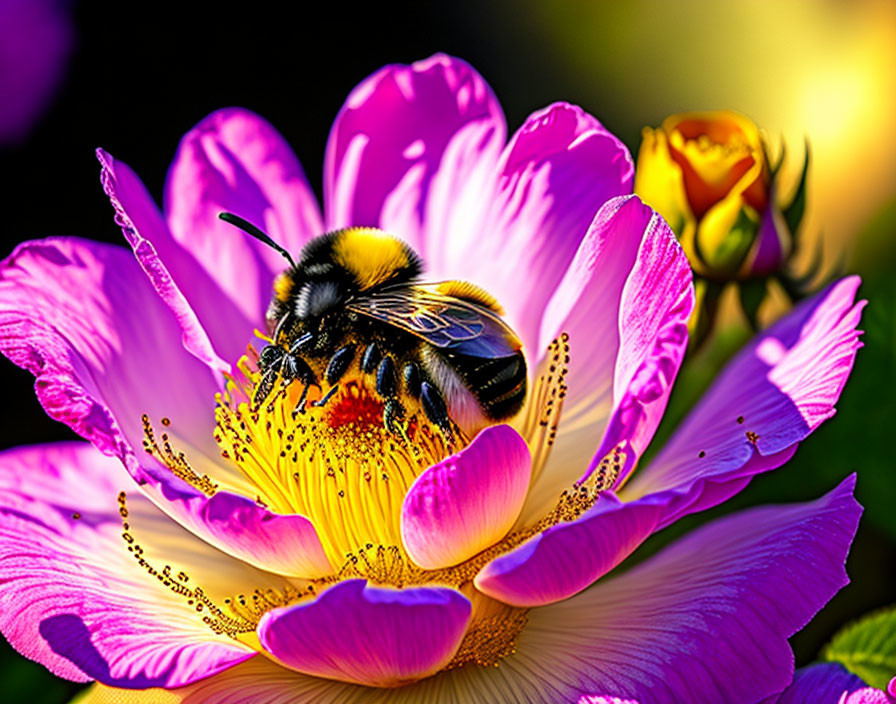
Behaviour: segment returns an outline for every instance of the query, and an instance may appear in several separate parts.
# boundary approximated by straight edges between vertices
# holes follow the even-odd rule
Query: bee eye
[[[300,289],[296,297],[295,308],[295,314],[300,320],[318,316],[330,309],[335,307],[343,300],[339,285],[331,280],[305,283]]]

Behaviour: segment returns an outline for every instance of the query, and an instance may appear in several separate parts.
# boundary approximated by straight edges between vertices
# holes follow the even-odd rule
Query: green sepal
[[[701,260],[706,263],[708,269],[712,274],[733,275],[739,270],[756,239],[760,224],[759,220],[749,208],[743,207],[739,210],[736,219],[728,231],[717,245],[708,251],[701,239],[702,231],[698,228],[695,238],[695,247]]]
[[[808,141],[806,141],[805,148],[805,157],[801,175],[798,185],[790,204],[782,209],[782,214],[791,234],[796,240],[796,234],[805,212],[806,204],[807,178],[810,164],[810,147]]]
[[[749,323],[754,331],[759,331],[759,326],[758,315],[759,309],[767,294],[767,278],[753,279],[742,282],[739,286],[739,293],[741,305],[744,313]]]
[[[886,689],[889,681],[896,673],[896,607],[891,606],[848,625],[835,635],[823,652],[824,659],[841,663],[851,672],[859,676],[868,684],[879,689]]]

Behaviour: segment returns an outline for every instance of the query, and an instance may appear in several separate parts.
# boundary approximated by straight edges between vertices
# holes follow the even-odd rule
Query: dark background
[[[641,125],[659,122],[663,114],[633,114],[622,107],[632,93],[644,88],[636,77],[619,76],[619,84],[596,88],[531,24],[515,15],[526,7],[508,3],[418,3],[388,12],[373,4],[318,3],[312,16],[286,18],[272,5],[249,3],[235,10],[189,3],[82,2],[72,7],[76,43],[61,90],[33,131],[21,143],[0,148],[0,181],[3,185],[0,252],[5,257],[19,241],[51,235],[77,235],[110,242],[123,241],[99,182],[99,168],[92,151],[100,145],[135,168],[159,203],[166,170],[181,136],[206,114],[227,104],[244,106],[268,118],[294,147],[318,196],[324,148],[330,126],[346,95],[362,79],[386,63],[415,61],[439,50],[460,56],[474,65],[491,84],[503,105],[511,131],[532,111],[558,98],[580,103],[626,141],[636,155]],[[893,364],[896,336],[891,258],[883,266],[877,258],[862,293],[873,301],[865,318],[866,342],[840,404],[840,413],[800,448],[794,461],[777,472],[757,478],[749,489],[721,508],[684,520],[655,539],[644,554],[709,518],[750,504],[814,499],[851,471],[859,471],[859,497],[868,507],[848,565],[853,580],[794,642],[799,664],[811,661],[828,638],[848,620],[896,600],[896,537],[891,439],[896,418],[896,381]],[[73,433],[45,415],[33,395],[31,376],[3,359],[0,363],[3,385],[0,448],[71,438]],[[0,653],[0,675],[5,701],[64,702],[78,689],[19,657],[4,643]],[[691,370],[687,385],[677,392],[658,442],[693,400],[708,374]],[[644,47],[663,62],[668,48]],[[729,335],[727,350],[744,337],[736,332]],[[873,225],[890,237],[889,221]]]

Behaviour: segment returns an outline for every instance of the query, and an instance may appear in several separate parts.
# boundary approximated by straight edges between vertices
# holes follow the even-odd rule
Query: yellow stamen
[[[367,377],[351,369],[336,389],[305,389],[300,382],[280,383],[258,407],[252,402],[260,379],[257,354],[251,352],[237,362],[238,376],[228,377],[227,391],[217,396],[215,439],[224,458],[239,471],[232,476],[209,476],[196,471],[170,441],[168,423],[158,439],[148,419],[144,417],[145,447],[177,476],[209,495],[240,484],[276,514],[302,514],[312,520],[332,565],[342,565],[332,575],[295,586],[286,582],[282,589],[264,589],[214,602],[182,572],[176,575],[168,565],[159,570],[148,563],[125,523],[124,538],[140,564],[163,584],[205,613],[203,620],[214,630],[252,645],[253,632],[265,611],[298,601],[344,579],[363,578],[372,584],[396,587],[439,585],[463,590],[475,605],[470,627],[449,668],[472,663],[492,666],[514,651],[516,639],[527,622],[527,610],[507,606],[476,591],[472,580],[487,563],[553,526],[578,519],[595,504],[601,493],[613,487],[626,459],[621,447],[613,450],[586,479],[573,485],[540,520],[518,529],[463,563],[439,570],[424,570],[412,561],[402,547],[400,529],[401,506],[409,488],[424,470],[467,445],[468,439],[458,430],[448,435],[429,423],[413,399],[403,399],[408,414],[395,433],[383,425],[383,403]],[[552,343],[516,428],[530,445],[534,478],[542,470],[555,437],[565,394],[570,349],[566,333]],[[128,517],[122,496],[122,517]]]
[[[157,569],[147,557],[144,549],[137,540],[131,525],[126,493],[122,491],[118,496],[119,511],[122,521],[122,536],[128,550],[143,569],[163,586],[184,599],[198,614],[202,614],[202,622],[217,634],[223,634],[251,645],[253,638],[245,636],[254,633],[261,616],[270,609],[286,605],[316,594],[314,585],[308,585],[305,591],[299,591],[295,586],[285,583],[282,589],[256,589],[249,595],[240,594],[224,599],[222,606],[213,600],[200,585],[192,584],[189,576],[184,570],[177,570],[168,563]]]
[[[454,443],[466,441],[456,433],[450,438],[424,420],[423,414],[409,412],[409,419],[398,436],[383,426],[383,405],[362,375],[349,375],[341,381],[338,391],[321,407],[313,403],[322,397],[318,388],[308,395],[305,409],[295,412],[304,388],[298,383],[282,385],[256,409],[248,400],[261,375],[244,363],[242,383],[234,379],[237,393],[218,398],[216,440],[224,453],[257,490],[259,500],[276,513],[305,515],[315,524],[325,551],[334,564],[342,564],[347,554],[369,543],[400,544],[400,516],[402,500],[413,482],[425,469],[457,450]]]

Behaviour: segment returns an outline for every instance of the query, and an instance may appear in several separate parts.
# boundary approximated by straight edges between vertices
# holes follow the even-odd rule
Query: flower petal
[[[175,342],[181,335],[173,316],[152,290],[130,253],[121,248],[68,238],[23,244],[0,267],[0,349],[16,363],[37,374],[37,395],[50,416],[65,422],[107,454],[117,455],[143,487],[172,516],[208,541],[263,568],[291,575],[316,576],[330,570],[313,526],[303,516],[279,516],[231,491],[220,491],[211,498],[190,486],[141,450],[144,437],[142,416],[168,420],[167,432],[174,446],[183,451],[195,469],[205,470],[226,485],[245,489],[236,469],[217,462],[221,452],[214,442],[214,398],[218,387],[212,371]]]
[[[395,686],[433,674],[448,664],[458,647],[470,617],[471,604],[463,595],[453,589],[438,587],[396,589],[367,586],[365,580],[346,580],[331,587],[309,604],[298,604],[269,611],[259,623],[258,633],[262,646],[281,663],[300,672],[333,679],[370,685]]]
[[[542,349],[563,330],[569,333],[570,355],[566,394],[557,438],[543,472],[534,485],[523,518],[528,521],[541,516],[563,490],[584,474],[589,462],[599,461],[615,446],[626,441],[635,455],[641,455],[659,423],[687,344],[687,322],[694,300],[688,261],[665,222],[635,196],[611,200],[599,211],[574,259],[546,309],[539,338]]]
[[[289,672],[259,657],[180,691],[184,704],[243,704],[262,700],[271,704],[308,704],[315,701],[399,702],[512,701],[531,704],[604,696],[650,704],[685,702],[689,704],[753,704],[784,689],[793,677],[793,658],[787,640],[847,581],[843,565],[861,511],[851,496],[853,478],[819,500],[807,504],[757,509],[713,522],[630,571],[563,602],[531,611],[513,653],[496,668],[468,666],[447,671],[400,689],[358,689]],[[89,704],[151,704],[155,699],[96,699]]]
[[[654,531],[662,512],[663,504],[644,502],[633,505],[622,504],[610,491],[600,495],[593,509],[577,521],[555,525],[511,551],[488,563],[473,580],[478,589],[493,598],[518,607],[543,606],[572,596],[587,587],[622,561]]]
[[[102,166],[101,181],[115,211],[116,219],[142,267],[158,294],[171,309],[182,328],[184,346],[201,360],[213,368],[223,371],[230,370],[230,360],[243,351],[246,343],[245,329],[257,321],[249,321],[232,302],[223,295],[217,283],[171,235],[162,216],[142,182],[128,165],[115,159],[102,149],[97,149],[97,156]]]
[[[884,692],[868,687],[861,678],[851,673],[839,663],[820,663],[797,670],[792,683],[780,696],[771,698],[767,704],[889,704],[890,700]]]
[[[171,234],[199,263],[218,284],[224,295],[255,328],[263,326],[265,312],[272,296],[272,278],[288,266],[277,252],[217,218],[221,211],[232,212],[261,228],[288,251],[297,253],[309,238],[323,232],[323,227],[317,204],[299,163],[288,144],[271,125],[258,116],[244,109],[230,108],[214,112],[195,126],[181,141],[165,185],[165,209]],[[235,350],[219,350],[233,359],[243,353],[253,329],[227,320],[234,327],[231,336],[242,345]]]
[[[94,679],[120,687],[179,686],[213,674],[255,654],[226,635],[218,635],[203,622],[203,616],[181,596],[168,589],[129,553],[123,537],[117,497],[121,488],[134,485],[117,459],[104,457],[86,442],[13,449],[0,455],[0,620],[2,632],[19,652],[47,666],[54,674],[78,681]],[[208,596],[220,594],[222,583],[237,591],[250,585],[264,587],[270,579],[196,540],[138,494],[128,502],[131,524],[127,531],[136,531],[145,564],[174,564],[173,572],[188,568],[192,584],[200,583]]]
[[[78,699],[70,704],[317,704],[321,702],[351,702],[355,704],[389,704],[398,692],[404,693],[409,688],[389,689],[357,686],[333,680],[307,676],[286,668],[265,657],[255,657],[218,675],[175,690],[156,688],[144,690],[128,690],[95,685],[88,690],[83,699]]]
[[[173,477],[160,476],[157,485],[145,485],[144,490],[151,495],[163,497],[165,510],[194,533],[225,552],[235,556],[258,568],[278,574],[295,577],[316,578],[333,572],[313,523],[307,517],[297,514],[284,515],[273,513],[255,501],[239,494],[223,491],[208,496],[181,482],[176,487]]]
[[[479,685],[493,691],[526,691],[515,696],[518,701],[566,701],[594,693],[633,699],[646,704],[686,701],[690,704],[751,704],[781,690],[791,681],[794,660],[786,638],[798,630],[848,581],[843,565],[862,510],[852,497],[854,476],[817,501],[803,504],[759,508],[727,517],[704,526],[623,575],[600,583],[574,598],[531,611],[528,624],[518,639],[515,656],[506,658],[495,671],[469,673]]]
[[[0,266],[0,349],[11,361],[35,374],[38,399],[52,418],[63,421],[105,453],[126,457],[130,447],[141,447],[143,438],[142,414],[168,419],[209,458],[219,455],[212,438],[214,395],[219,387],[211,370],[176,343],[182,332],[170,311],[152,289],[130,252],[123,248],[71,238],[54,238],[22,244]]]
[[[466,239],[454,238],[442,274],[460,275],[482,286],[496,297],[506,309],[508,318],[534,360],[541,355],[552,338],[539,340],[539,324],[548,301],[570,265],[598,210],[609,199],[632,192],[633,162],[625,146],[593,117],[579,108],[565,103],[555,103],[529,117],[507,145],[498,166],[495,191],[480,193],[480,198],[492,201],[487,219],[479,228],[471,229]]]
[[[661,524],[667,524],[686,513],[710,507],[736,492],[751,475],[779,466],[791,456],[796,446],[824,420],[835,414],[834,405],[850,372],[859,346],[857,326],[865,302],[853,303],[860,279],[852,276],[833,285],[802,304],[743,349],[728,366],[655,459],[619,493],[627,502],[651,493],[670,492],[670,507]],[[704,492],[703,487],[712,484],[712,492]]]
[[[437,569],[462,562],[500,540],[512,527],[522,507],[528,488],[531,470],[531,458],[525,441],[508,425],[488,427],[478,434],[467,448],[427,469],[408,490],[402,505],[401,530],[403,544],[411,558],[424,569]]]
[[[329,137],[325,159],[324,196],[328,229],[352,226],[377,226],[403,239],[427,260],[430,245],[445,246],[443,231],[452,229],[444,218],[467,218],[471,207],[477,211],[482,207],[481,190],[483,174],[491,174],[506,135],[503,113],[490,88],[474,69],[459,59],[439,54],[413,64],[387,66],[365,80],[350,94],[337,117]],[[454,206],[463,204],[467,214],[455,210]]]

